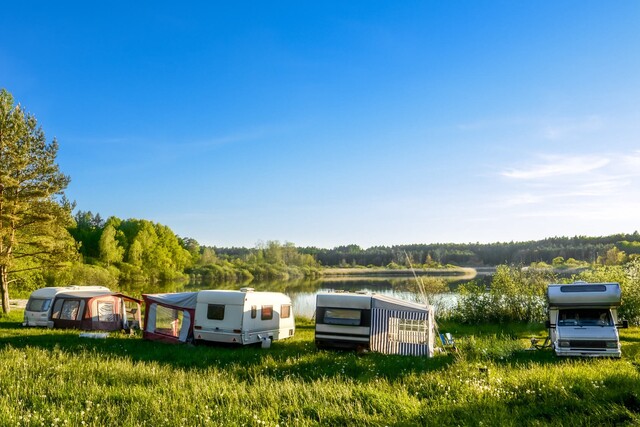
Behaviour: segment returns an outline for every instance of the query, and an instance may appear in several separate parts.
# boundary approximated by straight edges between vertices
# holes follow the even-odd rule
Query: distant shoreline
[[[366,267],[358,268],[354,267],[344,268],[331,268],[323,269],[323,277],[351,276],[388,276],[411,277],[415,275],[420,276],[447,277],[456,277],[462,279],[472,279],[479,275],[491,274],[496,271],[494,267],[488,268],[492,270],[487,273],[487,268],[483,268],[481,272],[474,268],[468,267],[444,268],[439,269],[429,268],[410,269],[406,268],[402,269],[376,268]]]

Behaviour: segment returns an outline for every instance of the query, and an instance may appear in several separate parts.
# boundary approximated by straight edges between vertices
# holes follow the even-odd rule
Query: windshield
[[[558,326],[611,326],[613,323],[609,309],[567,309],[559,311],[559,317]]]
[[[39,312],[43,312],[49,309],[51,303],[51,299],[31,298],[28,302],[26,309],[28,311]]]

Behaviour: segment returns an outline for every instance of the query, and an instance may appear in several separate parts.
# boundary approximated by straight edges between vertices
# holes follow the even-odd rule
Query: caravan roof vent
[[[255,289],[251,287],[244,287],[239,290],[242,292],[253,292]]]

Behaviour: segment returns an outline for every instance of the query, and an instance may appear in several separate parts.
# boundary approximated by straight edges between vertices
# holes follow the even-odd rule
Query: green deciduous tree
[[[54,266],[77,255],[74,242],[66,229],[72,224],[71,212],[72,206],[66,200],[63,193],[69,182],[69,178],[60,171],[56,161],[58,146],[56,139],[48,144],[44,133],[33,115],[24,112],[20,105],[14,105],[13,97],[3,88],[0,92],[0,289],[2,309],[5,313],[9,311],[9,285],[14,279],[14,275],[23,271]]]
[[[116,230],[111,224],[107,224],[103,230],[99,242],[100,258],[107,266],[113,263],[120,262],[122,261],[124,253],[124,248],[121,247],[116,239]]]

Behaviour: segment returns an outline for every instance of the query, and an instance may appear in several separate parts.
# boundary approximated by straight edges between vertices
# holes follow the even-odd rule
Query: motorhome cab
[[[23,326],[48,326],[53,300],[57,294],[64,292],[81,292],[104,291],[109,292],[108,288],[101,286],[70,286],[66,287],[47,287],[39,289],[33,292],[30,297],[25,308]]]
[[[432,306],[410,302],[388,296],[376,294],[357,294],[337,292],[318,294],[316,300],[316,316],[315,339],[316,346],[321,349],[330,348],[366,349],[387,354],[404,354],[433,356],[434,343],[434,312]]]
[[[550,284],[547,291],[549,318],[547,323],[550,333],[550,339],[556,355],[561,356],[620,357],[621,351],[618,331],[618,327],[628,327],[628,322],[618,323],[617,308],[621,303],[621,292],[619,283],[595,283],[577,282],[573,284]]]

